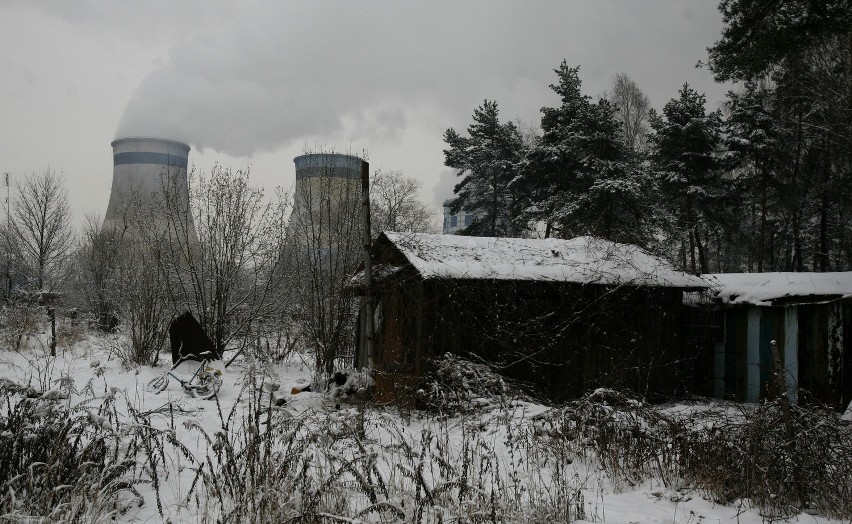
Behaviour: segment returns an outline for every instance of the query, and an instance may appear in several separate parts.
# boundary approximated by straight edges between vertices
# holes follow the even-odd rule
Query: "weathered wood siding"
[[[603,286],[540,282],[474,281],[420,281],[408,278],[401,278],[381,294],[383,325],[377,332],[377,373],[421,374],[427,371],[431,360],[447,352],[481,359],[490,363],[503,374],[543,397],[558,401],[576,397],[598,387],[627,388],[646,396],[659,399],[688,394],[709,394],[713,354],[704,351],[704,346],[682,332],[687,324],[698,321],[688,316],[679,289],[626,287],[610,288]]]

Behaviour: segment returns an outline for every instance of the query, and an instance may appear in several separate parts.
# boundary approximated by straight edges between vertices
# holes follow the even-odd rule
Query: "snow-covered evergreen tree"
[[[720,38],[708,51],[708,65],[718,81],[767,82],[771,89],[772,120],[784,131],[783,142],[777,149],[775,178],[784,188],[779,191],[781,220],[778,240],[772,237],[772,229],[767,233],[768,259],[783,259],[775,264],[779,269],[800,271],[810,269],[824,271],[848,270],[852,265],[852,179],[850,175],[852,148],[852,5],[849,0],[789,0],[782,2],[771,0],[721,0],[719,7],[724,25]]]
[[[556,71],[558,82],[550,86],[561,98],[561,106],[542,108],[542,138],[525,157],[519,177],[512,184],[521,196],[520,203],[523,207],[523,219],[546,223],[545,235],[567,238],[590,234],[611,240],[645,244],[650,235],[648,201],[650,178],[646,176],[639,162],[630,163],[623,144],[621,126],[615,116],[615,108],[604,98],[595,103],[589,96],[582,94],[578,67],[569,67],[564,60]]]
[[[672,218],[671,241],[680,241],[680,264],[682,269],[698,273],[709,272],[704,238],[709,226],[715,225],[714,207],[720,203],[722,188],[719,153],[721,144],[721,131],[722,121],[720,111],[707,113],[705,109],[705,96],[684,84],[677,98],[673,98],[664,107],[662,115],[652,111],[650,120],[653,132],[650,138],[653,159],[661,195]]]
[[[739,227],[736,221],[731,221],[730,229],[740,233],[750,247],[746,265],[749,270],[763,271],[774,263],[773,256],[767,256],[767,238],[776,236],[777,205],[781,188],[778,176],[778,163],[783,157],[783,153],[779,148],[782,131],[771,112],[772,92],[752,82],[747,82],[741,92],[732,92],[728,94],[730,112],[726,121],[724,143],[727,150],[727,167],[735,176],[738,203],[743,204],[739,213]]]
[[[479,236],[515,236],[518,232],[512,211],[515,198],[508,185],[515,177],[518,163],[522,156],[523,146],[522,135],[513,122],[500,123],[497,101],[486,100],[473,112],[473,123],[467,128],[468,136],[462,136],[451,128],[444,133],[444,140],[449,148],[444,150],[445,165],[458,170],[457,174],[461,179],[454,189],[456,197],[451,201],[450,208],[453,215],[463,209],[477,217],[473,221],[459,233]]]

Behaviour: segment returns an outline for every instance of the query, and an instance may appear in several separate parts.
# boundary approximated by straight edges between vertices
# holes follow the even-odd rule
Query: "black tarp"
[[[174,319],[169,326],[169,333],[173,364],[182,358],[187,358],[197,360],[223,358],[218,351],[199,323],[190,312],[186,311]]]

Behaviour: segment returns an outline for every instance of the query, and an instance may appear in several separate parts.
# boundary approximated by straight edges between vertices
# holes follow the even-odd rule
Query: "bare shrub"
[[[87,334],[85,328],[80,324],[65,319],[63,320],[58,320],[56,327],[56,342],[58,347],[70,349],[76,344],[86,339]]]
[[[538,418],[547,427],[553,444],[569,452],[596,458],[614,480],[633,484],[653,478],[667,486],[692,488],[721,504],[746,498],[764,514],[779,518],[794,515],[806,510],[834,518],[848,519],[852,513],[852,425],[839,419],[834,411],[820,406],[794,407],[789,426],[784,423],[780,406],[771,402],[753,405],[722,405],[713,409],[691,409],[669,412],[618,392],[601,389]]]
[[[75,303],[90,317],[91,324],[104,332],[112,332],[118,324],[117,311],[117,287],[119,267],[125,257],[122,251],[125,228],[111,227],[104,228],[101,224],[102,220],[95,216],[87,216],[81,235],[81,241],[74,254],[74,270],[70,276]]]
[[[748,497],[766,513],[782,517],[796,514],[803,510],[819,513],[829,517],[847,519],[852,515],[852,426],[839,420],[836,412],[821,406],[793,407],[789,427],[784,423],[781,405],[771,402],[745,409],[733,420],[716,421],[709,431],[699,432],[694,429],[684,433],[679,446],[682,457],[684,478],[715,498],[729,502],[736,498]]]
[[[6,349],[17,351],[27,347],[27,341],[29,337],[37,332],[42,313],[42,308],[26,301],[14,302],[3,307],[0,316],[3,328],[0,331],[0,335],[3,345]]]

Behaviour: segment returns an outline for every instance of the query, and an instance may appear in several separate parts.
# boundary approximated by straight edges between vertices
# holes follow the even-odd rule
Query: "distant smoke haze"
[[[498,99],[506,117],[538,118],[538,110],[554,76],[552,71],[564,57],[572,64],[584,64],[581,73],[592,94],[606,90],[610,77],[624,67],[601,73],[596,62],[611,62],[619,53],[630,57],[630,48],[612,49],[581,45],[601,38],[595,33],[617,10],[626,12],[610,25],[621,42],[641,23],[642,14],[618,3],[599,10],[596,4],[549,2],[513,3],[493,2],[338,2],[259,3],[220,25],[209,27],[170,51],[168,60],[149,74],[135,90],[118,124],[117,136],[162,136],[236,156],[273,151],[311,137],[325,137],[356,132],[376,141],[393,141],[407,125],[406,108],[426,106],[443,115],[442,127],[465,125],[456,115],[467,115],[485,98]],[[668,80],[670,97],[691,71],[686,70]]]
[[[327,135],[342,132],[345,118],[369,120],[378,138],[393,138],[406,124],[401,108],[428,95],[437,98],[459,98],[450,94],[458,90],[471,91],[480,78],[485,61],[498,59],[502,30],[494,25],[487,36],[494,45],[476,45],[488,53],[470,52],[463,49],[469,16],[449,17],[437,13],[429,4],[411,4],[395,11],[396,4],[382,4],[389,9],[365,9],[362,3],[349,2],[337,4],[300,4],[264,5],[216,30],[209,31],[172,50],[168,62],[150,73],[137,89],[122,115],[117,131],[118,136],[155,135],[188,141],[203,149],[207,147],[236,156],[272,150],[307,136]],[[512,17],[498,15],[489,9],[489,18],[500,19],[499,25],[508,26]]]
[[[308,149],[366,153],[372,169],[398,170],[422,183],[421,199],[441,205],[459,179],[444,163],[442,134],[449,126],[464,134],[474,109],[487,99],[498,101],[501,119],[538,126],[541,107],[558,105],[558,97],[548,88],[561,61],[580,66],[584,92],[595,97],[607,90],[614,75],[625,72],[649,97],[657,111],[686,83],[705,93],[712,109],[731,86],[713,84],[710,72],[694,67],[718,37],[722,24],[716,1],[704,0],[464,0],[357,0],[179,0],[112,1],[0,0],[0,116],[0,155],[3,171],[17,176],[43,170],[47,163],[68,174],[70,200],[80,221],[84,213],[102,214],[108,204],[112,173],[111,138],[126,136],[156,136],[185,142],[192,146],[189,161],[199,174],[216,164],[251,168],[253,182],[267,189],[294,184],[293,157]]]

